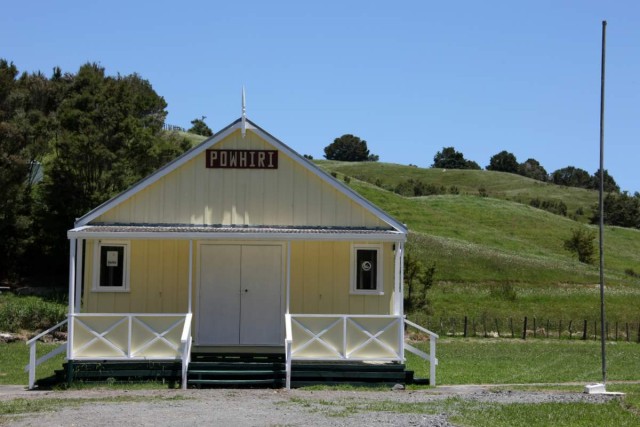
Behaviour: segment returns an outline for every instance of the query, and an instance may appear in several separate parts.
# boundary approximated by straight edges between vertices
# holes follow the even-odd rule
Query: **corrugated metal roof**
[[[79,228],[73,231],[80,233],[107,233],[111,232],[116,233],[229,233],[246,234],[255,233],[262,234],[276,233],[299,234],[387,234],[392,235],[401,234],[397,230],[376,228],[334,227],[326,227],[312,226],[308,227],[292,226],[280,226],[208,225],[172,224],[95,224]]]

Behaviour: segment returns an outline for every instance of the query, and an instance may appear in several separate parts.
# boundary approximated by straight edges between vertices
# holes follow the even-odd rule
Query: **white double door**
[[[282,271],[283,249],[282,245],[240,245],[202,244],[199,251],[200,273],[199,279],[197,341],[198,345],[283,345],[283,303],[282,299],[283,275]]]

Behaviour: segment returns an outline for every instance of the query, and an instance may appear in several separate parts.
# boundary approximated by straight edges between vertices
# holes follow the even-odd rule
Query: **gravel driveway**
[[[610,396],[563,392],[494,391],[487,386],[453,386],[415,391],[366,391],[248,390],[244,389],[162,390],[137,390],[133,391],[96,389],[63,391],[26,391],[21,388],[0,387],[0,402],[17,398],[34,399],[72,399],[51,411],[17,415],[3,421],[13,426],[111,426],[115,425],[138,426],[231,426],[235,427],[256,426],[451,426],[447,419],[455,410],[455,405],[446,404],[447,399],[457,397],[456,401],[507,403],[584,402],[600,403],[616,397]],[[393,406],[398,403],[415,405],[418,410],[403,412]],[[375,404],[374,410],[367,407]],[[423,411],[433,413],[415,413]]]

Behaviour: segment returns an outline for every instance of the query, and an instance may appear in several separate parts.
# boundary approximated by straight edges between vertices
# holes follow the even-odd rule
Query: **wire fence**
[[[535,317],[513,318],[494,318],[484,317],[477,319],[466,316],[462,318],[428,318],[423,323],[427,329],[434,331],[441,336],[456,337],[503,338],[517,338],[526,340],[531,338],[558,339],[596,340],[601,338],[601,328],[599,320],[565,320],[543,319]],[[626,322],[617,321],[605,323],[605,335],[607,340],[633,342],[640,343],[640,322]]]
[[[186,129],[182,127],[165,123],[163,125],[163,130],[168,131],[173,131],[186,132]]]

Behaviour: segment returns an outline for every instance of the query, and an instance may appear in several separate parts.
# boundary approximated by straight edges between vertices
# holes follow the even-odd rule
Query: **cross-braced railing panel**
[[[397,359],[401,358],[400,351],[398,344],[400,339],[402,328],[400,318],[347,318],[347,347],[346,349],[348,358],[370,359],[381,358],[386,358]]]
[[[138,315],[132,318],[131,349],[131,355],[134,357],[172,357],[178,355],[181,347],[181,335],[184,324],[184,316],[169,316],[163,317]]]
[[[297,358],[311,358],[334,359],[339,360],[345,357],[343,349],[344,345],[344,323],[342,317],[336,316],[334,317],[292,318],[292,325],[293,340],[292,351],[293,356]]]
[[[181,337],[185,323],[185,315],[181,314],[74,314],[72,318],[72,342],[70,358],[75,359],[157,359],[180,358],[182,349]]]
[[[291,323],[291,356],[293,360],[359,360],[398,361],[402,360],[402,322],[399,316],[372,315],[290,315]]]
[[[74,317],[72,328],[73,333],[72,340],[72,352],[74,356],[79,358],[86,357],[126,357],[128,345],[128,320],[126,316],[120,316],[116,317],[108,316],[94,316],[90,317]]]

